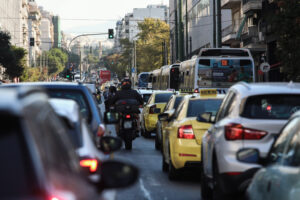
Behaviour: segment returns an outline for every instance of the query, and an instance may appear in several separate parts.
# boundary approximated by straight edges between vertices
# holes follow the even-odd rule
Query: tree
[[[6,68],[5,74],[11,79],[18,77],[21,77],[25,69],[26,64],[25,57],[27,53],[25,49],[19,47],[13,46],[11,48],[11,52],[13,52],[13,56],[15,60],[13,62],[5,64],[5,68]]]
[[[142,22],[137,25],[141,32],[137,35],[139,39],[138,38],[136,46],[137,50],[137,68],[139,72],[146,71],[150,71],[161,67],[163,63],[163,54],[164,56],[163,47],[163,43],[165,43],[166,51],[169,52],[169,40],[170,42],[169,25],[165,22],[158,19],[147,18]]]
[[[11,48],[11,44],[10,41],[11,37],[10,34],[2,31],[0,31],[0,65],[4,66],[5,67],[9,65],[11,65],[15,63],[15,58],[14,53]]]
[[[68,55],[62,51],[63,50],[56,48],[54,48],[47,52],[48,62],[48,74],[51,75],[55,75],[63,71],[68,60]]]
[[[285,74],[287,79],[295,81],[299,79],[300,73],[300,69],[299,65],[300,61],[300,5],[299,0],[275,0],[275,3],[277,3],[278,8],[273,16],[272,15],[273,21],[274,31],[278,38],[277,42],[278,46],[277,55],[283,67],[283,71]]]

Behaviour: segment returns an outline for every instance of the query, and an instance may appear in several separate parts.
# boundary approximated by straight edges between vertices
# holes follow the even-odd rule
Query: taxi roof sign
[[[200,89],[200,96],[217,96],[218,92],[217,89]]]

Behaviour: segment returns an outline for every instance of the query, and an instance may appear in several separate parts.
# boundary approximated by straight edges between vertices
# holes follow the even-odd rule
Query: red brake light
[[[200,90],[196,89],[195,88],[194,93],[199,93],[199,91]]]
[[[178,138],[189,139],[194,139],[195,137],[194,133],[193,132],[192,125],[184,125],[180,127],[179,126],[178,133]]]
[[[154,112],[156,108],[156,105],[152,105],[149,110],[149,114],[155,114],[155,112]]]
[[[51,197],[50,200],[61,200],[59,198],[55,197]]]
[[[98,168],[98,161],[95,159],[84,159],[80,161],[80,166],[82,167],[89,168],[89,171],[92,173],[96,172]]]
[[[126,117],[125,115],[126,119],[130,119],[131,117],[131,115],[126,115]]]
[[[257,130],[243,127],[242,125],[238,124],[230,124],[226,126],[225,127],[225,138],[228,140],[244,140],[242,139],[249,140],[258,140],[263,138],[268,133],[265,131]]]

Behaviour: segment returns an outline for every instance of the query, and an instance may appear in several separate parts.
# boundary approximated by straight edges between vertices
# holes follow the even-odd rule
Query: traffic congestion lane
[[[181,178],[177,181],[169,181],[167,173],[163,173],[161,167],[162,163],[161,153],[155,150],[154,143],[154,137],[146,139],[141,136],[133,141],[132,150],[129,151],[124,149],[124,147],[118,152],[114,154],[114,158],[133,163],[140,169],[140,177],[137,183],[133,186],[129,188],[117,190],[116,195],[116,200],[138,200],[142,199],[149,200],[180,200],[184,199],[195,200],[199,200],[201,195],[200,194],[200,173],[196,171],[192,171],[184,173]],[[107,134],[116,135],[115,130],[113,125],[106,125]],[[101,106],[103,108],[102,111],[105,109]]]

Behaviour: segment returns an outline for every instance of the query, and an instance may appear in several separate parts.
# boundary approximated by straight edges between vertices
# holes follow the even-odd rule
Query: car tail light
[[[94,159],[82,159],[80,162],[80,166],[84,168],[88,168],[89,170],[89,172],[93,173],[97,171],[98,167],[99,163],[98,165],[98,160]]]
[[[98,137],[102,137],[105,133],[105,128],[101,123],[98,127],[97,134]]]
[[[234,176],[242,174],[242,172],[227,172],[226,174],[230,176]]]
[[[257,130],[243,127],[241,124],[230,124],[226,126],[225,127],[225,138],[228,140],[258,140],[263,138],[268,133],[265,131]]]
[[[155,114],[156,105],[152,105],[149,110],[149,114]]]
[[[194,93],[199,93],[199,91],[200,90],[196,89],[195,88]]]
[[[131,117],[131,115],[126,115],[125,117],[126,119],[130,119]]]
[[[56,197],[52,197],[48,200],[62,200],[60,198]]]
[[[195,137],[194,133],[193,132],[192,125],[184,125],[180,127],[179,126],[178,133],[178,138],[189,139],[194,139]]]

